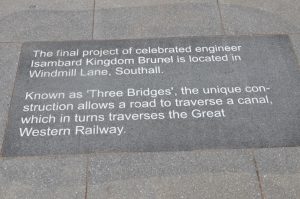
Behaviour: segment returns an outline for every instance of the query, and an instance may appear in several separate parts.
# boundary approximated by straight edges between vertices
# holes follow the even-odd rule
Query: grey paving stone
[[[266,199],[280,199],[285,198],[292,199],[296,199],[300,198],[300,147],[296,148],[282,148],[264,149],[256,150],[255,154],[257,163],[262,181],[262,185],[264,193]]]
[[[246,151],[238,150],[230,150],[226,151],[203,151],[168,153],[132,153],[110,154],[99,154],[91,158],[88,183],[88,199],[98,198],[96,199],[106,198],[161,198],[165,199],[172,198],[211,198],[215,199],[222,198],[226,198],[230,199],[237,198],[260,198],[258,183],[252,158]]]
[[[17,67],[20,48],[19,44],[0,43],[0,88],[1,92],[0,97],[0,151],[1,149],[4,135],[7,118],[9,105],[12,93]]]
[[[65,158],[49,158],[45,159],[37,158],[2,159],[0,159],[0,199],[42,199],[52,198],[75,199],[83,199],[85,194],[86,163],[86,158],[80,157],[74,157]]]
[[[283,1],[279,0],[253,0],[249,1],[239,0],[219,0],[220,4],[223,21],[225,28],[225,32],[231,34],[266,33],[291,33],[300,32],[300,1],[294,0],[287,0]]]
[[[105,8],[112,8],[129,7],[133,7],[150,6],[157,5],[155,6],[164,5],[177,4],[198,2],[205,3],[209,3],[213,1],[209,0],[113,0],[115,1],[107,0],[96,0],[96,5],[95,3],[96,9]]]
[[[126,6],[127,1],[116,1],[120,3],[108,3],[108,1],[97,0],[96,3],[94,32],[94,39],[108,39],[141,38],[166,37],[179,36],[183,36],[216,35],[223,34],[222,30],[216,1],[197,1],[197,3],[175,3],[176,1],[157,1],[152,2],[144,0],[139,3],[134,4],[135,1],[127,7]],[[115,8],[119,6],[120,8]]]
[[[298,58],[298,62],[300,66],[300,34],[292,34],[294,35],[290,35],[291,40],[293,45],[294,50]]]
[[[0,41],[26,41],[49,40],[70,40],[91,39],[92,32],[93,10],[93,0],[82,1],[78,0],[73,1],[63,0],[47,1],[49,0],[33,0],[29,1],[15,0],[17,1],[2,0],[0,3]]]

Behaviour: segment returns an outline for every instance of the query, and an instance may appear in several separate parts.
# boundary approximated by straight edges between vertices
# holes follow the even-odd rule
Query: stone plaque
[[[296,57],[292,49],[288,36],[280,36],[199,37],[101,41],[35,42],[25,43],[22,48],[2,151],[4,156],[13,156],[82,153],[116,151],[166,151],[193,150],[205,148],[238,148],[296,146],[300,144],[300,75]]]

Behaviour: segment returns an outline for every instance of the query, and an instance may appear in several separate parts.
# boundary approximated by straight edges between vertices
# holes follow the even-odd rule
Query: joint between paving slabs
[[[251,152],[253,160],[254,165],[255,167],[257,179],[259,184],[258,183],[259,187],[260,193],[262,199],[266,199],[266,198],[263,191],[262,183],[262,179],[261,179],[257,163],[255,156],[255,149],[252,149]]]
[[[297,56],[296,49],[293,41],[292,41],[290,36],[291,34],[288,35],[289,38],[292,50],[296,58],[297,64],[298,62],[298,66],[300,69],[300,57]],[[300,34],[295,34],[298,35],[300,36]]]
[[[86,168],[85,183],[85,194],[84,198],[87,199],[88,197],[88,185],[89,175],[90,177],[89,173],[89,169],[90,163],[89,164],[90,159],[90,155],[86,155],[86,166],[85,170]]]
[[[219,15],[220,18],[221,28],[224,35],[227,35],[225,29],[223,21],[222,12],[221,14],[221,9],[220,5],[219,0],[217,0],[217,3]]]
[[[94,33],[95,19],[95,10],[96,0],[94,0],[93,5],[93,12],[92,25],[92,41],[94,38]]]

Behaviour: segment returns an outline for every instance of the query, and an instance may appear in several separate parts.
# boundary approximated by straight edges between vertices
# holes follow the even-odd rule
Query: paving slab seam
[[[230,3],[226,3],[226,0],[225,1],[223,0],[223,2],[221,4],[225,6],[232,6],[232,4]],[[243,5],[244,8],[251,9],[252,7],[251,6],[247,6]],[[259,8],[257,8],[261,11],[267,11],[265,9]]]
[[[262,186],[262,179],[261,179],[257,163],[255,156],[254,150],[256,149],[252,149],[251,151],[253,158],[253,162],[255,167],[257,179],[258,180],[260,193],[262,199],[266,199],[265,194],[264,196],[264,192]]]
[[[85,199],[89,198],[88,197],[88,183],[90,175],[89,174],[90,160],[89,155],[87,155],[86,158],[86,169],[85,184]]]
[[[93,5],[93,12],[92,25],[92,41],[94,38],[94,30],[95,22],[94,24],[95,20],[95,12],[96,0],[94,0]]]
[[[178,5],[185,4],[207,4],[207,2],[204,2],[192,1],[190,2],[177,2],[161,3],[161,2],[156,4],[140,5],[134,5],[133,7],[133,5],[125,7],[125,6],[108,7],[100,7],[97,9],[96,9],[97,11],[100,10],[118,9],[127,8],[145,8],[149,7],[166,6]]]
[[[296,48],[293,42],[292,41],[291,36],[290,38],[291,35],[292,34],[288,35],[291,42],[289,43],[291,43],[291,47],[293,52],[296,57],[297,62],[299,67],[300,67],[300,57],[298,57],[296,52]],[[300,35],[300,34],[296,34],[299,35]]]
[[[219,15],[221,24],[221,28],[224,34],[225,35],[226,35],[225,26],[224,27],[223,19],[220,6],[219,0],[217,0],[217,3]]]
[[[21,44],[24,42],[20,42],[16,41],[17,42],[13,41],[0,41],[0,44]]]
[[[62,154],[56,155],[50,154],[52,155],[41,155],[25,156],[0,156],[0,160],[5,160],[22,159],[49,159],[66,158],[70,158],[85,157],[91,155],[89,154]]]
[[[300,32],[295,32],[291,33],[287,32],[280,32],[276,33],[278,32],[266,33],[258,33],[260,32],[254,33],[243,33],[231,34],[227,32],[226,31],[225,29],[225,34],[227,34],[223,36],[257,36],[264,35],[268,36],[279,35],[299,35],[300,33]],[[213,36],[217,36],[219,35],[215,35]]]

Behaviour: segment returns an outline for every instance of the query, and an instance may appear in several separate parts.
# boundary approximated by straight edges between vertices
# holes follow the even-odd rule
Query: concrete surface
[[[53,157],[49,158],[39,157],[32,157],[30,158],[8,159],[0,159],[0,192],[1,198],[5,199],[22,198],[26,199],[55,198],[73,199],[74,198],[84,198],[86,186],[85,184],[86,176],[86,157],[59,157],[61,158]]]
[[[101,1],[96,1],[94,33],[94,39],[114,39],[164,37],[200,35],[219,35],[223,33],[219,16],[217,3],[214,1],[200,1],[189,3],[173,3],[167,4],[166,2],[161,4],[158,2],[145,5],[141,3],[128,7],[115,7],[115,3],[106,3],[104,9],[102,7]],[[108,8],[110,4],[112,8]]]
[[[257,181],[256,171],[251,153],[245,150],[238,150],[232,151],[228,150],[220,151],[211,150],[211,151],[180,152],[168,153],[130,153],[94,155],[90,157],[90,164],[88,176],[88,198],[163,198],[167,199],[176,198],[209,198],[213,199],[222,198],[232,199],[245,198],[260,198],[259,185]]]
[[[284,198],[295,199],[299,198],[300,192],[300,152],[299,148],[273,148],[271,149],[260,149],[255,151],[256,160],[260,174],[262,185],[263,191],[266,198],[279,199]]]
[[[0,41],[5,42],[9,41],[14,42],[30,41],[35,40],[77,40],[88,39],[92,36],[93,6],[93,0],[80,1],[80,0],[71,1],[65,0],[60,1],[36,0],[25,1],[19,0],[13,1],[5,0],[0,2]]]
[[[293,0],[285,0],[287,1],[276,0],[220,0],[221,13],[226,33],[231,34],[253,34],[258,33],[262,34],[279,33],[300,33],[300,20],[299,16],[300,2]]]

